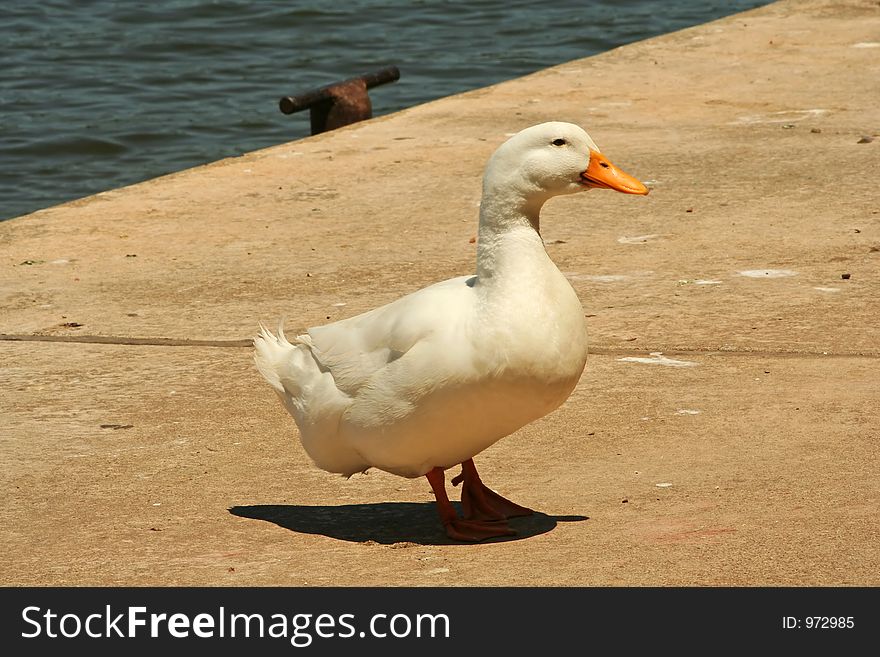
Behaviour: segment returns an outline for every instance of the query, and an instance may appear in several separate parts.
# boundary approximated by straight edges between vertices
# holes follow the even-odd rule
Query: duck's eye
[[[563,146],[567,144],[566,140],[562,138],[557,138],[552,141],[551,144],[555,146]]]

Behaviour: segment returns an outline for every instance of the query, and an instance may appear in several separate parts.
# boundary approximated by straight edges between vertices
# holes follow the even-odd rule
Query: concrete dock
[[[3,491],[0,581],[3,585],[737,585],[880,585],[880,50],[880,4],[872,0],[784,0],[762,8],[328,133],[101,194],[0,223],[0,441]],[[576,392],[559,410],[500,442],[475,459],[488,486],[541,513],[512,523],[521,533],[513,540],[473,545],[452,544],[442,533],[427,482],[373,472],[346,480],[316,469],[300,447],[293,422],[253,367],[249,340],[259,323],[287,317],[288,332],[357,314],[436,281],[473,272],[481,172],[490,153],[512,132],[551,119],[584,125],[610,160],[654,187],[646,199],[600,191],[552,200],[541,218],[547,250],[583,299],[593,352]]]

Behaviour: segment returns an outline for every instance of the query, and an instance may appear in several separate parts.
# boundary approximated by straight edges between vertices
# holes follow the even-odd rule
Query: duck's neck
[[[503,193],[486,186],[481,203],[477,250],[477,276],[481,285],[489,285],[502,280],[513,282],[523,276],[531,276],[538,269],[553,265],[546,253],[540,233],[540,210],[547,198],[521,194],[504,189]]]

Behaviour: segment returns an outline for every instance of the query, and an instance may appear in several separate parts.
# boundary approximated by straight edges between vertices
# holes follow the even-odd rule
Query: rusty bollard
[[[400,76],[398,67],[392,66],[373,73],[364,75],[322,87],[298,96],[285,96],[280,99],[279,106],[282,113],[290,114],[309,108],[312,135],[331,130],[372,117],[372,107],[367,90],[376,86],[398,80]]]

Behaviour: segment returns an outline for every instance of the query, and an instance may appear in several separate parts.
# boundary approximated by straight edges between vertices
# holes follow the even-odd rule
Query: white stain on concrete
[[[830,111],[826,109],[813,108],[815,109],[791,110],[780,111],[764,114],[756,114],[739,116],[736,120],[728,123],[728,125],[778,124],[793,123],[820,116]]]
[[[574,272],[566,272],[564,275],[571,280],[585,280],[606,283],[617,282],[627,280],[631,277],[625,275],[593,275],[581,274]]]
[[[649,357],[623,357],[616,360],[622,362],[628,362],[660,365],[672,367],[690,367],[697,366],[699,363],[691,361],[672,359],[662,355],[662,352],[651,352]]]
[[[698,285],[715,285],[723,283],[719,280],[709,279],[680,279],[675,283],[682,286],[691,284]]]
[[[780,278],[796,276],[797,272],[791,270],[781,269],[757,269],[753,270],[746,270],[738,272],[741,276],[753,278]]]
[[[585,275],[578,278],[600,282],[615,282],[627,280],[629,277],[625,275]]]
[[[655,272],[651,270],[644,270],[640,271],[633,271],[626,274],[586,274],[570,271],[562,272],[565,277],[572,281],[589,281],[603,283],[611,283],[639,279],[649,278],[654,276]]]

